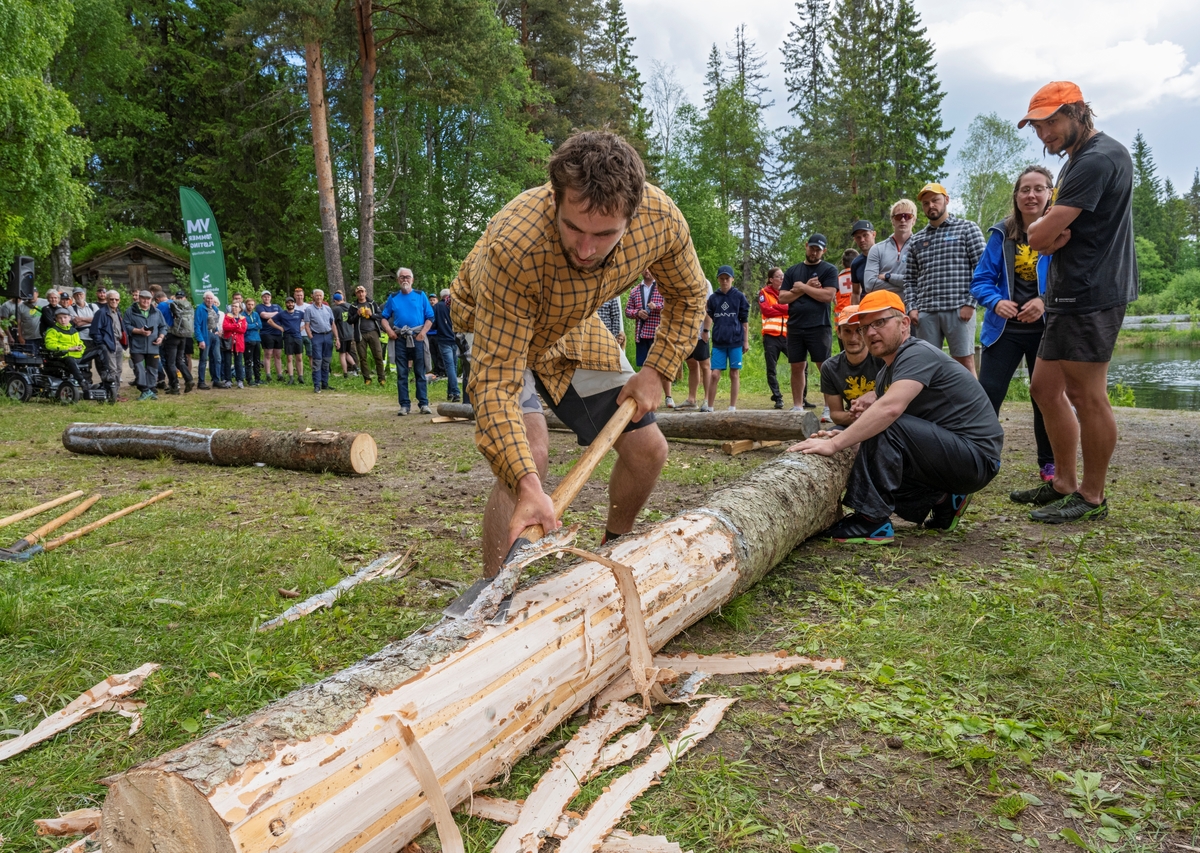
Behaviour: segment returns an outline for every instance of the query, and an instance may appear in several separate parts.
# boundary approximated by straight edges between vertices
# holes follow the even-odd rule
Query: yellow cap
[[[949,194],[945,187],[939,183],[935,182],[930,182],[923,186],[917,196],[918,201],[922,200],[923,196],[930,193],[936,194],[940,194],[949,198]]]

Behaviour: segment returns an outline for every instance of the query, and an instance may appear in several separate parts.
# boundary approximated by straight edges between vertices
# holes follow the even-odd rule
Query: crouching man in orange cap
[[[954,531],[973,494],[986,486],[999,471],[1004,432],[980,383],[939,348],[910,335],[911,320],[899,295],[881,289],[864,296],[853,319],[864,332],[870,354],[884,363],[875,380],[875,398],[845,430],[822,432],[788,450],[830,456],[844,448],[861,445],[848,479],[843,504],[854,510],[820,535],[845,543],[890,544],[894,538],[891,514],[932,529]]]

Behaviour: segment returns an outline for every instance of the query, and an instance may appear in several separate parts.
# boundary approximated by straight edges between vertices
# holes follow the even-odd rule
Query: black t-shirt
[[[821,391],[823,395],[839,395],[847,406],[863,395],[875,390],[876,378],[885,365],[881,359],[869,354],[858,365],[852,365],[844,351],[824,361],[820,369]]]
[[[820,302],[805,294],[788,304],[788,328],[802,329],[831,324],[831,303]],[[804,283],[815,275],[823,287],[838,291],[838,270],[830,263],[823,260],[814,265],[803,262],[790,267],[785,273],[783,282],[780,288],[781,292],[792,290],[795,283]]]
[[[1132,221],[1132,162],[1127,148],[1103,133],[1096,133],[1061,171],[1054,194],[1054,203],[1079,208],[1081,212],[1070,226],[1071,239],[1053,255],[1047,279],[1046,310],[1050,313],[1075,314],[1096,312],[1127,304],[1138,296],[1138,276]]]
[[[350,307],[345,301],[332,303],[330,306],[332,310],[337,329],[339,340],[345,341],[352,339],[353,333],[349,323]]]
[[[850,263],[851,282],[860,285],[860,290],[863,283],[863,276],[867,259],[867,253],[862,253],[854,258]]]
[[[981,384],[961,365],[941,350],[922,340],[911,337],[901,344],[891,365],[885,366],[877,376],[875,391],[881,398],[895,381],[905,379],[916,381],[925,387],[906,407],[906,413],[933,423],[975,445],[988,457],[998,461],[1001,456],[1004,432]]]

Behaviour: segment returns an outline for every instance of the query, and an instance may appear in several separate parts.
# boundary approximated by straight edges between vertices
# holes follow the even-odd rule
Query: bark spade
[[[73,423],[64,428],[62,439],[64,447],[72,452],[96,455],[153,459],[163,455],[181,460],[228,466],[245,466],[261,463],[283,469],[314,472],[330,471],[343,474],[366,474],[374,467],[378,451],[374,440],[368,433],[341,433],[330,431],[278,431],[263,429],[234,430],[111,424]]]
[[[329,294],[339,291],[344,292],[336,203],[327,120],[325,83],[320,40],[307,40],[304,45],[306,65],[306,81],[312,131],[314,154]]]
[[[434,768],[449,804],[459,804],[506,769],[629,667],[629,656],[620,596],[611,571],[585,560],[517,590],[506,625],[447,619],[427,633],[394,643],[333,676],[283,698],[259,712],[224,725],[196,741],[113,777],[103,812],[103,849],[108,853],[205,851],[231,853],[355,851],[393,853],[430,825],[432,814],[401,743],[393,734],[397,718],[413,732]],[[832,521],[854,453],[846,451],[833,458],[787,455],[764,465],[694,509],[605,549],[612,559],[633,567],[651,646],[657,650],[679,632],[753,584],[797,544]]]
[[[811,412],[796,412],[765,410],[742,410],[735,412],[690,413],[656,412],[656,422],[666,438],[722,440],[799,441],[809,437],[820,428],[819,418]],[[474,419],[473,408],[469,404],[442,403],[437,406],[438,416]],[[548,409],[545,414],[550,429],[566,429],[565,425]]]

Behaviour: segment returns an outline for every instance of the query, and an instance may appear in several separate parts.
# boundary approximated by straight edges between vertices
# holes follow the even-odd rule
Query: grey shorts
[[[950,310],[929,312],[922,311],[919,315],[919,322],[912,326],[912,335],[929,343],[940,349],[944,340],[948,343],[950,355],[956,358],[962,358],[973,354],[975,342],[975,315],[965,321],[959,317],[959,308]]]
[[[616,401],[625,383],[634,373],[623,351],[621,352],[621,371],[604,371],[577,369],[572,377],[570,386],[560,402],[550,406],[559,419],[576,434],[579,446],[589,446],[619,407]],[[523,387],[519,396],[519,403],[522,414],[544,414],[544,409],[538,395],[540,391],[550,398],[533,371],[526,368]],[[653,411],[640,420],[627,425],[624,432],[629,432],[655,423],[655,416]]]

